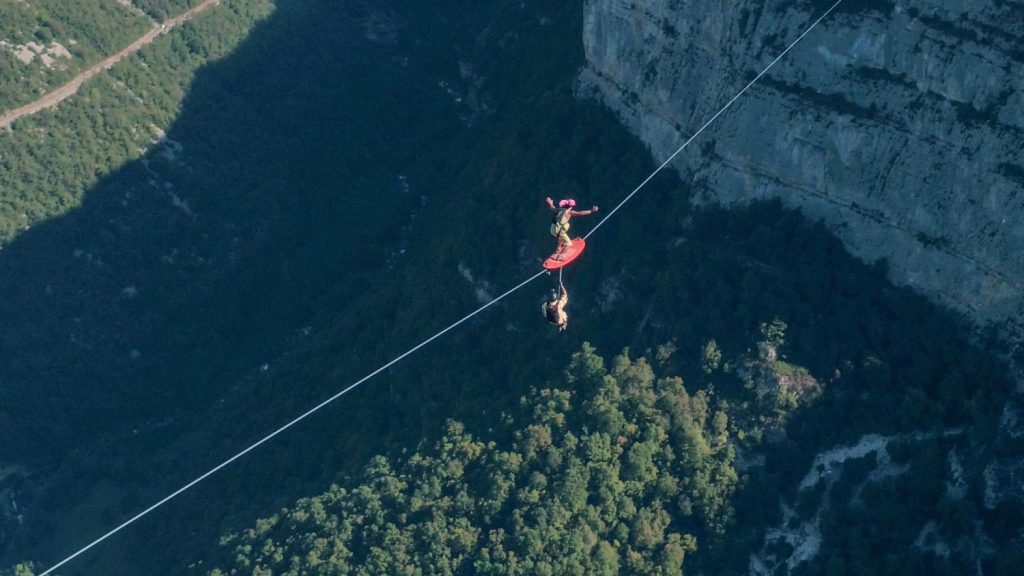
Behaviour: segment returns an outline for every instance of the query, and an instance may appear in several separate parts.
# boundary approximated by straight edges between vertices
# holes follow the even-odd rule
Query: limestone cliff
[[[1024,155],[1024,3],[1019,0],[921,0],[916,2],[849,0],[823,22],[675,161],[675,166],[691,184],[694,200],[730,203],[774,197],[826,223],[853,253],[867,261],[888,260],[892,278],[966,313],[981,325],[995,325],[1016,341],[1024,335]],[[665,158],[809,25],[831,3],[736,0],[587,0],[584,13],[585,66],[579,82],[581,94],[599,97],[647,144],[658,163]]]

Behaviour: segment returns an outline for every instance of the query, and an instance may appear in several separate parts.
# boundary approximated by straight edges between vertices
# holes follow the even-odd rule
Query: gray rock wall
[[[840,10],[824,21],[676,160],[674,165],[692,185],[695,200],[728,203],[775,197],[828,225],[853,253],[867,261],[888,260],[892,278],[967,314],[981,325],[996,324],[1015,341],[1024,336],[1024,43],[1024,0],[918,0],[914,2],[846,0]],[[829,5],[821,3],[744,0],[587,0],[584,11],[584,43],[587,63],[579,78],[580,93],[602,99],[649,148],[659,164],[806,28]]]

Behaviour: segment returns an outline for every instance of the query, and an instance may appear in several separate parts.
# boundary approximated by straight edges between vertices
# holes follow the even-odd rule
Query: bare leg
[[[559,245],[555,254],[552,260],[560,261],[563,259],[562,256],[571,245],[572,244],[559,244]]]

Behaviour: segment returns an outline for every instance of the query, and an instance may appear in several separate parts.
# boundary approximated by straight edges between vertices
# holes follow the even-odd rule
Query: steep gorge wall
[[[921,0],[913,2],[846,0],[841,9],[825,20],[674,162],[699,202],[731,203],[774,197],[827,224],[853,253],[867,261],[887,259],[894,282],[910,285],[934,299],[966,313],[981,325],[994,324],[1013,340],[1024,338],[1024,4],[1021,0]],[[659,164],[828,7],[822,3],[743,0],[587,0],[584,11],[585,66],[578,83],[582,94],[602,99],[649,147]]]

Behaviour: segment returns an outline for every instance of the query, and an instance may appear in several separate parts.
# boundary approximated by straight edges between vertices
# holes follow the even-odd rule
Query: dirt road
[[[124,58],[131,55],[152,42],[159,36],[168,32],[216,3],[220,0],[205,0],[200,4],[178,16],[169,19],[160,24],[155,25],[152,29],[117,53],[96,64],[79,74],[69,82],[46,94],[37,100],[4,113],[0,117],[0,129],[7,128],[15,121],[21,118],[56,106],[76,93],[81,85],[99,73],[112,67]]]

